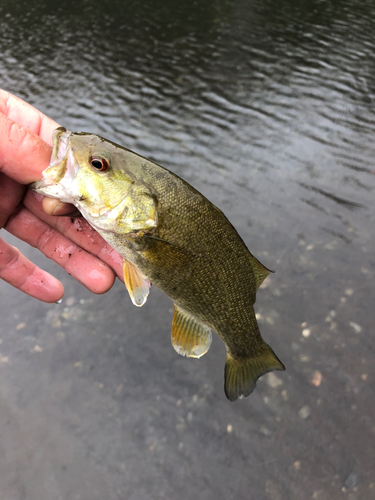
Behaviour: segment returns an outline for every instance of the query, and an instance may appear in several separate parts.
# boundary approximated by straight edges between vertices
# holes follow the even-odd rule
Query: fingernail
[[[71,214],[77,211],[76,207],[72,205],[68,205],[68,204],[63,202],[59,202],[56,206],[53,207],[52,214],[50,215],[60,215],[58,216]]]

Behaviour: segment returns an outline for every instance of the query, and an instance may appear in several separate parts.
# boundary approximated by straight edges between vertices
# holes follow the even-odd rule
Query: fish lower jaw
[[[41,181],[30,184],[29,188],[41,195],[51,198],[56,199],[62,202],[72,204],[77,206],[75,200],[71,196],[67,196],[65,192],[61,188],[59,184],[49,184],[43,180]]]
[[[117,221],[107,217],[108,212],[100,214],[95,215],[89,214],[77,203],[75,205],[81,213],[82,215],[95,230],[100,233],[114,233],[118,232],[117,227]]]

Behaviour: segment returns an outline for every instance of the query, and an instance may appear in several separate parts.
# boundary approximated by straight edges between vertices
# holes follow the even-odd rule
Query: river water
[[[374,229],[375,151],[375,3],[370,1],[185,1],[43,1],[13,2],[3,0],[0,5],[0,86],[21,97],[69,129],[95,132],[158,162],[184,178],[226,213],[250,249],[265,265],[276,270],[258,293],[256,309],[261,332],[286,366],[286,371],[263,376],[250,398],[230,404],[223,394],[224,346],[216,336],[210,352],[199,361],[178,357],[170,346],[171,301],[155,288],[142,310],[134,308],[120,282],[106,296],[93,296],[58,267],[10,236],[2,233],[30,258],[62,280],[67,292],[61,306],[42,304],[1,283],[0,330],[0,497],[9,500],[227,499],[266,500],[365,500],[375,498],[375,401]]]

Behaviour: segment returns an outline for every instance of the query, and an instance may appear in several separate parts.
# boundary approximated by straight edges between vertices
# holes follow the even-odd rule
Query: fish
[[[53,148],[50,165],[43,171],[43,179],[29,186],[36,192],[74,205],[93,228],[122,256],[124,281],[133,304],[139,307],[145,304],[152,284],[164,292],[174,303],[174,314],[172,322],[171,341],[176,352],[186,357],[199,358],[207,352],[212,342],[212,330],[222,339],[226,347],[226,356],[224,372],[224,389],[226,397],[231,401],[251,395],[259,377],[273,370],[285,370],[284,366],[272,349],[261,337],[254,310],[257,289],[271,271],[252,255],[235,229],[223,213],[192,186],[169,170],[127,149],[97,135],[85,132],[71,132],[60,126],[53,133]]]

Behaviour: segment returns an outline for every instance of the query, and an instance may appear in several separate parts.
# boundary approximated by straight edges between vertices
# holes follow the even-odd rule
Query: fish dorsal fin
[[[256,288],[258,289],[265,279],[269,274],[275,272],[265,267],[257,258],[252,255],[251,254],[252,267],[253,269],[256,282]]]
[[[131,299],[134,305],[140,307],[146,302],[149,291],[151,284],[141,273],[137,267],[131,263],[124,259],[123,260],[123,270],[124,282],[127,289],[129,293]]]
[[[174,305],[175,310],[173,319],[171,337],[172,344],[176,352],[184,356],[196,358],[199,358],[207,352],[212,342],[212,337],[211,330],[199,322],[190,315],[179,308],[178,306]]]

